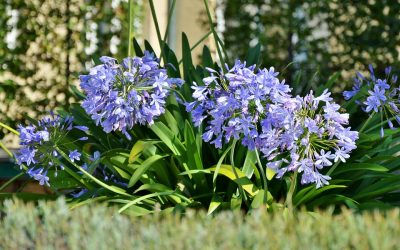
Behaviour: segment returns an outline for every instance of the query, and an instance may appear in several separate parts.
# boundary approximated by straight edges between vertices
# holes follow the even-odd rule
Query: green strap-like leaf
[[[217,177],[218,175],[223,162],[227,154],[231,149],[233,145],[232,143],[223,153],[217,163],[215,167],[213,178],[213,184],[215,187]]]
[[[136,183],[142,176],[152,165],[152,164],[161,159],[165,157],[167,156],[165,156],[155,155],[150,157],[143,162],[140,167],[136,169],[129,182],[128,187],[131,187],[136,184]]]
[[[152,193],[147,195],[141,196],[140,197],[135,199],[131,201],[120,209],[119,210],[118,212],[120,213],[124,211],[130,207],[143,201],[147,199],[159,196],[165,196],[170,195],[174,193],[174,191],[165,191],[167,192],[162,192]]]
[[[207,214],[209,215],[211,214],[222,204],[223,200],[220,196],[216,195],[213,195],[212,199],[209,206]]]
[[[259,42],[256,46],[249,49],[246,57],[246,61],[247,65],[250,65],[257,64],[259,60],[260,52],[261,48],[261,44]]]
[[[160,122],[155,122],[150,128],[160,139],[163,143],[164,142],[167,147],[172,151],[174,155],[179,156],[183,155],[186,151],[185,147],[182,143],[177,137],[164,123]]]
[[[332,176],[353,171],[367,170],[371,171],[380,172],[387,172],[388,170],[387,168],[378,164],[370,163],[347,163],[349,164],[342,165],[340,169],[338,168],[331,174]]]
[[[160,141],[148,141],[138,140],[134,145],[131,150],[129,156],[129,163],[132,163],[136,161],[143,151],[152,145],[153,145],[159,142]]]
[[[311,186],[311,189],[302,197],[296,196],[297,199],[298,200],[293,203],[295,204],[294,206],[296,207],[307,201],[311,200],[312,199],[318,195],[323,192],[331,189],[342,188],[346,188],[346,186],[344,185],[330,185],[322,187],[316,190],[314,186]]]
[[[244,190],[252,196],[254,196],[259,190],[253,183],[240,169],[236,168],[235,169],[237,174],[239,178],[236,178],[235,174],[232,169],[232,165],[222,164],[221,163],[220,168],[218,173],[227,177],[239,185],[241,185]],[[184,175],[202,173],[207,173],[209,174],[216,171],[216,167],[212,167],[207,169],[201,170],[191,170],[183,172],[179,175]]]
[[[354,196],[354,199],[358,200],[361,199],[369,198],[373,197],[377,197],[382,194],[388,193],[394,191],[399,191],[400,189],[400,175],[394,174],[393,176],[382,179],[375,183],[370,185],[362,190],[362,192]]]

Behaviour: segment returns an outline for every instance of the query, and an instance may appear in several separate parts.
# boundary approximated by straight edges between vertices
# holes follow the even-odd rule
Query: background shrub
[[[358,214],[354,214],[346,210],[339,215],[334,215],[328,211],[319,214],[300,212],[294,217],[288,217],[281,213],[274,214],[268,213],[260,209],[247,216],[243,216],[240,212],[223,212],[214,216],[208,216],[203,212],[188,211],[184,216],[169,213],[165,214],[156,213],[142,217],[131,217],[124,215],[116,214],[114,209],[99,205],[79,207],[70,211],[63,199],[59,199],[55,202],[40,202],[37,206],[31,203],[25,204],[17,200],[8,200],[4,202],[1,209],[0,234],[0,247],[6,249],[25,249],[30,248],[45,249],[158,249],[162,248],[173,249],[329,249],[398,249],[398,236],[400,232],[399,209],[384,213],[377,212]]]
[[[295,89],[297,93],[305,92],[311,87],[315,87],[320,82],[325,82],[329,76],[336,72],[341,71],[342,84],[336,86],[336,90],[341,89],[345,86],[345,81],[350,82],[356,70],[367,71],[365,66],[371,63],[376,64],[377,70],[382,72],[387,65],[393,65],[397,70],[400,66],[399,53],[400,33],[400,5],[394,1],[326,1],[304,0],[300,1],[286,0],[246,0],[234,1],[222,0],[221,7],[224,11],[225,26],[223,36],[227,52],[231,59],[238,57],[244,58],[247,53],[248,47],[260,44],[262,64],[280,69],[285,68],[288,64],[293,63],[283,74],[289,83],[299,81]]]

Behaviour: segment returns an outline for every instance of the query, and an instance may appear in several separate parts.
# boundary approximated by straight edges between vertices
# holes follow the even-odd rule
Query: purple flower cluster
[[[351,91],[343,91],[344,99],[348,100],[352,98],[358,93],[358,97],[356,103],[359,104],[366,113],[377,112],[381,112],[381,122],[383,122],[384,116],[389,126],[392,130],[394,126],[392,122],[393,118],[400,124],[400,111],[399,107],[400,103],[400,89],[396,84],[398,76],[392,73],[391,67],[387,67],[385,70],[385,78],[378,78],[375,74],[373,67],[369,64],[370,77],[368,78],[364,77],[361,73],[357,72],[357,75],[354,79],[355,83],[353,86]],[[384,131],[381,125],[381,136],[384,137]]]
[[[199,126],[206,118],[208,124],[203,135],[203,140],[207,142],[211,141],[217,148],[221,148],[224,141],[227,142],[232,138],[237,139],[241,139],[242,144],[253,150],[256,148],[256,140],[260,137],[259,120],[269,116],[272,109],[278,109],[285,104],[290,97],[290,88],[282,82],[276,77],[279,73],[274,71],[274,68],[260,70],[255,72],[255,66],[246,67],[246,64],[236,60],[236,64],[231,69],[227,69],[227,73],[219,73],[211,69],[208,69],[212,75],[203,79],[204,85],[198,87],[195,82],[193,87],[194,91],[193,96],[196,100],[190,103],[186,103],[186,111],[191,112],[195,126]],[[278,110],[275,114],[283,119],[285,110]]]
[[[302,173],[301,184],[316,183],[317,188],[328,184],[329,176],[321,174],[321,169],[331,166],[333,162],[343,161],[344,163],[349,156],[350,152],[356,148],[355,142],[358,138],[358,132],[352,131],[347,127],[349,115],[339,113],[340,106],[333,102],[329,92],[325,91],[321,96],[315,98],[312,92],[304,97],[296,97],[291,100],[288,120],[291,122],[285,126],[281,126],[271,129],[263,127],[264,134],[261,135],[262,139],[260,146],[260,150],[269,161],[266,166],[277,172],[277,177],[280,178],[288,171],[295,171]]]
[[[21,125],[18,126],[18,130],[20,134],[20,143],[21,147],[15,155],[16,162],[20,167],[24,166],[28,166],[27,174],[32,178],[39,181],[40,185],[45,185],[50,186],[49,181],[48,172],[52,167],[55,171],[55,176],[58,169],[64,169],[61,159],[61,155],[57,148],[58,145],[62,143],[63,140],[71,130],[76,129],[83,131],[87,131],[87,127],[83,126],[74,126],[72,117],[61,118],[61,117],[53,114],[49,117],[45,117],[36,124],[32,124],[25,127]],[[78,139],[79,141],[87,140],[87,137],[82,137]],[[75,160],[80,153],[74,151]]]
[[[320,173],[322,168],[331,166],[332,162],[345,161],[351,151],[356,148],[355,142],[358,138],[358,133],[347,127],[349,115],[339,113],[340,106],[333,102],[329,92],[325,91],[321,96],[316,97],[311,93],[304,97],[292,97],[290,93],[291,89],[277,78],[278,73],[272,68],[255,70],[255,66],[248,67],[238,60],[232,69],[227,68],[227,73],[219,73],[211,69],[207,69],[212,75],[203,79],[204,85],[200,86],[193,84],[195,102],[186,103],[187,112],[191,112],[194,125],[199,126],[204,120],[208,124],[203,135],[203,141],[210,142],[220,149],[224,142],[228,143],[233,137],[251,150],[260,150],[268,161],[267,167],[277,171],[277,177],[280,178],[288,171],[298,172],[302,174],[301,183],[306,184],[315,182],[318,188],[327,184],[330,177]]]
[[[89,74],[80,76],[81,87],[87,95],[85,100],[83,101],[82,106],[95,122],[103,127],[104,131],[108,133],[112,131],[121,131],[126,137],[130,139],[130,134],[126,131],[130,129],[136,124],[153,124],[155,118],[164,113],[165,100],[169,93],[169,89],[176,85],[180,86],[183,82],[181,79],[169,78],[165,69],[161,68],[158,61],[153,54],[146,52],[143,57],[126,57],[120,65],[114,58],[104,56],[100,58],[101,64],[91,69]]]

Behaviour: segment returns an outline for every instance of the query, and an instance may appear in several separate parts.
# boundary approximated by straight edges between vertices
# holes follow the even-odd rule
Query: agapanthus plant
[[[50,186],[48,174],[49,169],[53,171],[56,176],[58,170],[64,170],[64,164],[62,158],[63,151],[69,151],[69,156],[72,161],[80,160],[81,154],[76,150],[70,150],[69,146],[73,145],[74,141],[67,142],[63,139],[67,138],[68,133],[74,129],[86,132],[88,127],[82,126],[73,126],[73,117],[69,117],[63,118],[57,115],[51,114],[51,116],[40,119],[37,123],[26,126],[19,125],[18,130],[20,134],[20,148],[15,155],[16,161],[20,168],[27,167],[26,171],[28,175],[38,181],[42,185]],[[76,139],[76,141],[84,141],[89,139],[84,135]]]
[[[346,100],[350,100],[357,95],[356,103],[359,104],[366,113],[370,113],[371,116],[376,113],[380,113],[381,122],[383,125],[385,119],[390,129],[394,129],[394,125],[392,121],[395,119],[400,125],[400,111],[399,107],[400,103],[400,90],[398,85],[396,85],[397,79],[397,75],[392,74],[392,70],[390,66],[385,69],[385,76],[381,78],[376,76],[373,67],[369,64],[370,78],[364,77],[361,73],[357,72],[357,75],[354,79],[355,83],[353,86],[351,91],[344,91],[343,94]],[[382,125],[380,131],[382,138],[384,135],[384,130]]]
[[[135,124],[153,124],[155,119],[159,116],[164,113],[165,100],[169,93],[169,89],[176,85],[180,85],[184,82],[181,79],[169,78],[165,69],[160,67],[158,60],[152,53],[146,52],[143,57],[126,57],[120,65],[116,59],[104,56],[100,58],[101,64],[91,69],[89,74],[80,76],[81,83],[81,87],[87,95],[82,104],[82,106],[95,122],[103,127],[104,131],[108,133],[112,131],[121,131],[129,140],[131,137],[127,131],[132,128]]]
[[[263,126],[263,133],[260,137],[259,147],[269,161],[267,166],[277,172],[277,177],[280,178],[288,171],[297,172],[302,174],[301,181],[302,184],[316,183],[317,188],[328,184],[330,177],[321,173],[323,168],[332,166],[333,162],[345,162],[352,150],[356,148],[355,142],[358,138],[358,132],[352,131],[347,127],[349,116],[348,114],[339,112],[340,106],[333,102],[329,92],[325,91],[321,96],[315,98],[312,92],[304,97],[296,97],[286,104],[288,111],[287,124],[273,129],[269,126]]]
[[[358,134],[348,126],[348,115],[340,111],[340,106],[333,102],[328,90],[316,97],[312,93],[304,97],[293,97],[289,86],[279,79],[274,68],[262,69],[237,61],[233,67],[218,71],[208,68],[207,77],[199,81],[204,76],[203,67],[216,64],[208,48],[204,46],[201,65],[193,65],[192,51],[201,41],[191,46],[186,36],[182,34],[182,56],[181,64],[165,40],[159,39],[163,63],[182,71],[173,75],[196,80],[198,84],[192,85],[194,102],[184,104],[192,116],[194,124],[186,120],[187,114],[179,112],[181,103],[189,98],[187,89],[175,90],[173,86],[182,84],[183,80],[170,78],[158,59],[151,53],[145,52],[143,57],[132,57],[133,53],[143,54],[129,27],[128,57],[120,62],[110,57],[100,57],[101,64],[92,68],[88,74],[80,77],[84,98],[81,109],[72,104],[70,111],[80,125],[90,125],[92,135],[86,140],[86,127],[74,126],[72,119],[55,116],[44,119],[33,125],[19,127],[17,131],[0,122],[0,127],[20,136],[22,146],[15,156],[17,164],[42,185],[50,185],[58,194],[67,192],[74,198],[68,199],[74,208],[92,201],[102,201],[121,206],[119,212],[142,215],[160,210],[176,212],[186,208],[208,208],[208,213],[227,208],[249,211],[261,206],[273,211],[287,206],[290,212],[295,207],[304,205],[308,208],[338,204],[345,204],[357,207],[388,204],[398,205],[395,195],[399,188],[397,153],[400,147],[397,142],[400,136],[396,131],[383,143],[367,130],[364,139],[357,142],[359,149],[352,159],[348,159],[355,148]],[[387,118],[390,128],[392,119],[399,119],[397,79],[388,67],[385,79],[378,79],[371,68],[370,80],[359,74],[352,91],[345,92],[346,99],[354,98],[369,114],[378,112]],[[331,176],[346,185],[333,185],[327,189],[314,190],[315,186],[297,189],[297,179],[303,184],[315,184],[317,188],[328,184]],[[260,44],[248,50],[247,61],[252,65],[260,60]],[[218,60],[224,64],[223,47],[216,33],[211,31],[215,37]],[[177,91],[183,101],[166,103],[170,91]],[[268,181],[274,171],[279,179],[285,176],[286,182]],[[107,133],[116,132],[109,136],[94,126],[92,120]],[[330,87],[335,79],[336,73],[325,85]],[[11,152],[0,142],[0,146],[12,157]],[[212,25],[212,16],[208,11],[208,1],[204,1]],[[165,119],[155,122],[168,109]],[[73,90],[77,98],[83,95],[77,90]],[[205,129],[192,129],[203,124]],[[275,204],[284,199],[285,205]],[[130,144],[124,139],[132,136]],[[138,128],[134,125],[152,125]],[[224,146],[225,150],[212,150]],[[245,147],[235,147],[239,142]],[[0,186],[0,191],[10,183]],[[154,5],[149,4],[154,14]],[[153,49],[145,42],[147,49]],[[60,113],[65,116],[67,109]],[[338,164],[347,161],[351,164]],[[323,192],[329,189],[329,195]]]
[[[205,120],[208,122],[202,137],[204,141],[213,143],[217,148],[221,148],[224,141],[228,142],[233,138],[237,140],[241,139],[242,144],[252,150],[256,149],[256,140],[259,136],[260,129],[259,124],[261,120],[274,110],[273,106],[283,106],[290,97],[289,93],[291,89],[283,81],[279,81],[277,77],[279,73],[275,72],[274,68],[257,70],[255,65],[247,67],[245,62],[243,63],[238,60],[231,69],[227,67],[227,73],[221,72],[219,73],[212,69],[208,69],[211,75],[203,79],[204,85],[198,86],[195,82],[193,87],[194,91],[193,96],[196,100],[190,103],[186,103],[186,111],[191,112],[194,125],[199,126]]]

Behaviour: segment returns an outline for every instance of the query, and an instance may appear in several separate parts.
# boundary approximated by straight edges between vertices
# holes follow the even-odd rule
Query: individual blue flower
[[[366,105],[365,110],[367,112],[373,111],[377,112],[379,111],[379,107],[381,107],[381,103],[377,97],[372,95],[367,98],[367,100],[363,103]]]
[[[101,153],[99,151],[95,151],[93,154],[93,157],[89,158],[91,159],[89,160],[96,161],[100,160],[101,156]]]
[[[380,113],[381,123],[384,124],[383,120],[385,120],[391,130],[395,128],[395,126],[391,120],[395,120],[400,125],[400,120],[396,119],[400,114],[399,106],[400,94],[399,86],[396,85],[397,79],[397,75],[392,74],[392,67],[386,67],[384,77],[378,77],[371,64],[369,65],[370,77],[364,77],[361,73],[357,73],[357,77],[355,79],[355,84],[352,91],[356,89],[359,94],[356,103],[361,106],[363,111],[370,114],[371,116],[376,113]],[[348,100],[354,97],[349,91],[344,91],[343,94],[346,100]],[[384,137],[384,129],[381,125],[380,132],[381,136]],[[366,91],[361,91],[362,87]]]
[[[385,95],[385,89],[381,88],[377,83],[374,87],[373,91],[368,91],[368,92],[370,95],[365,103],[367,105],[366,110],[366,112],[370,112],[371,110],[375,110],[373,111],[378,112],[378,108],[384,105],[387,99]]]
[[[34,179],[40,182],[38,183],[43,186],[44,185],[50,186],[49,181],[49,177],[47,175],[47,171],[43,172],[45,173],[38,173],[33,176]]]
[[[115,58],[107,57],[100,57],[101,64],[96,66],[91,69],[88,75],[84,75],[80,76],[80,85],[86,94],[86,99],[82,102],[82,106],[85,110],[97,124],[102,126],[105,132],[120,131],[129,139],[131,138],[128,132],[135,124],[139,124],[143,125],[147,124],[152,125],[155,119],[165,112],[166,99],[170,92],[171,88],[182,85],[183,81],[179,79],[168,77],[166,69],[160,67],[158,60],[153,54],[146,51],[143,57],[126,57],[120,65]]]
[[[80,159],[81,154],[76,150],[72,150],[74,151],[70,151],[69,156],[70,159],[73,163],[75,160],[79,161]]]
[[[361,86],[362,82],[359,78],[355,77],[354,80],[355,83],[354,84],[351,91],[345,91],[344,90],[343,95],[345,99],[345,100],[349,100],[354,96],[361,90]],[[362,79],[366,79],[362,76],[361,74]]]
[[[67,117],[63,118],[57,115],[51,114],[51,115],[40,120],[37,123],[26,126],[19,125],[18,130],[20,134],[20,149],[15,153],[16,163],[22,168],[24,166],[28,167],[27,173],[30,177],[38,181],[40,185],[45,185],[50,186],[49,182],[49,178],[47,175],[49,170],[55,170],[54,174],[57,175],[57,170],[63,170],[64,168],[59,150],[64,147],[65,144],[71,144],[71,142],[64,139],[68,136],[68,133],[74,129],[82,131],[87,131],[88,129],[84,126],[73,126],[73,117]],[[79,160],[80,155],[76,149],[70,153],[71,160]],[[86,135],[77,139],[77,141],[87,140]]]
[[[377,89],[386,90],[390,88],[390,86],[391,85],[387,84],[387,80],[385,79],[381,80],[383,79],[377,79],[376,84],[375,86],[379,88]],[[390,72],[389,70],[388,72]]]

